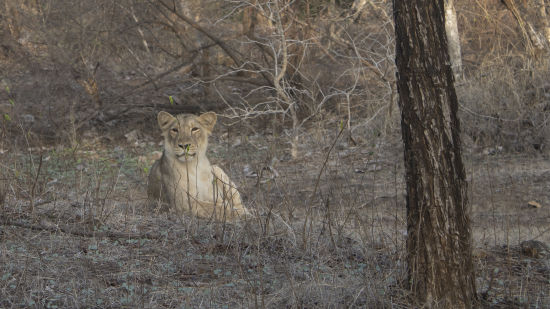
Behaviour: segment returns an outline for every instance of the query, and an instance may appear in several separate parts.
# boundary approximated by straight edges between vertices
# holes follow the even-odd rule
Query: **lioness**
[[[211,133],[217,120],[216,113],[208,112],[198,116],[187,114],[182,114],[174,116],[166,112],[160,112],[157,118],[164,140],[164,149],[162,157],[153,164],[148,179],[148,195],[150,199],[159,200],[167,203],[177,211],[180,215],[185,213],[216,220],[227,220],[232,221],[249,214],[248,210],[242,204],[240,195],[234,184],[220,167],[211,164],[206,156],[208,137]]]

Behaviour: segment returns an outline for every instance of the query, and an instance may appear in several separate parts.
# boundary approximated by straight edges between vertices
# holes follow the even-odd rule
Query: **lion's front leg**
[[[240,194],[236,188],[235,184],[231,181],[225,172],[216,165],[212,166],[212,170],[214,177],[214,195],[216,207],[220,213],[220,215],[224,215],[228,217],[243,217],[251,214],[244,205],[243,205]]]

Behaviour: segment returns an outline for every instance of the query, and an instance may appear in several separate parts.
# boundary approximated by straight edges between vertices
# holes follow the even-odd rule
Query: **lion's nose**
[[[190,148],[191,145],[189,144],[179,144],[178,146],[183,149],[185,149],[185,150]]]

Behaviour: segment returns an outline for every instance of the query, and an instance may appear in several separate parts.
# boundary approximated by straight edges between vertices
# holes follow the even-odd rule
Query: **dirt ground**
[[[147,172],[160,146],[157,135],[132,134],[118,146],[102,143],[100,139],[83,140],[79,147],[56,147],[24,151],[4,150],[0,155],[2,167],[11,172],[7,198],[2,208],[0,231],[0,307],[73,308],[153,308],[192,307],[219,308],[254,307],[328,307],[409,308],[410,304],[405,287],[404,240],[406,236],[402,147],[399,136],[384,136],[352,147],[343,136],[336,140],[338,126],[313,127],[303,134],[299,158],[292,160],[288,154],[289,144],[282,137],[245,131],[238,134],[223,125],[217,128],[210,140],[210,161],[222,166],[238,185],[246,204],[257,218],[237,224],[216,223],[192,218],[177,219],[173,212],[151,208],[146,201],[145,184]],[[544,250],[532,253],[521,244],[528,239],[550,244],[550,162],[545,154],[518,155],[468,148],[464,154],[468,176],[478,289],[483,308],[542,308],[550,306],[550,257]]]
[[[203,29],[219,38],[229,50],[178,18],[176,7],[163,9],[157,1],[3,1],[0,22],[0,308],[411,308],[405,261],[406,215],[402,141],[399,135],[392,1],[369,1],[358,15],[350,1],[291,1],[282,7],[284,28],[282,32],[264,17],[246,27],[245,11],[272,10],[272,2],[224,1],[177,1]],[[456,82],[463,138],[463,154],[468,177],[477,289],[481,308],[550,308],[550,125],[550,65],[547,52],[530,50],[525,30],[517,16],[524,18],[531,31],[543,31],[545,14],[538,1],[516,1],[516,14],[501,0],[456,1],[463,66],[462,76]],[[217,111],[220,121],[210,139],[209,159],[222,167],[238,187],[254,218],[237,224],[177,217],[173,211],[151,206],[146,197],[146,177],[162,146],[154,117],[159,110],[171,112]],[[283,99],[273,80],[287,59],[291,61],[280,85],[292,100]],[[299,134],[298,158],[291,158],[290,135]],[[353,140],[338,132],[348,124],[353,130]],[[310,17],[290,12],[307,5]],[[295,120],[290,106],[297,107]]]

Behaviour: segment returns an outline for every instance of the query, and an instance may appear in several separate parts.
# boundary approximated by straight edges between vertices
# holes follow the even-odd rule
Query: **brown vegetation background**
[[[182,307],[408,307],[408,292],[404,287],[404,192],[401,142],[395,80],[393,15],[390,1],[189,1],[87,0],[25,1],[1,0],[0,5],[0,222],[0,307]],[[550,168],[548,146],[550,139],[550,74],[547,33],[550,4],[546,1],[456,1],[464,70],[457,82],[472,213],[478,288],[485,307],[550,307],[550,262],[546,243],[550,242]],[[147,207],[144,184],[148,169],[161,148],[155,114],[162,109],[171,113],[217,111],[220,121],[210,141],[210,158],[228,172],[259,219],[238,226],[175,218],[172,214]]]

